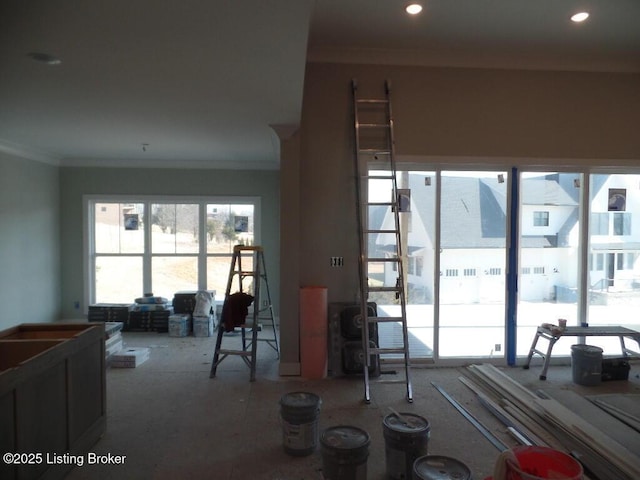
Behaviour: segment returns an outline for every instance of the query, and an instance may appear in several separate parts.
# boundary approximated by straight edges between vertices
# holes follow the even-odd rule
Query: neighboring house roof
[[[569,194],[558,182],[557,179],[551,179],[548,177],[537,177],[535,178],[525,178],[523,181],[523,186],[521,190],[521,201],[523,205],[543,205],[566,206],[577,206],[578,202],[573,198]],[[550,177],[556,177],[556,174]]]
[[[446,176],[441,176],[441,249],[467,248],[501,248],[505,247],[507,198],[506,184],[499,181],[497,175],[483,178]],[[528,178],[523,179],[522,199],[523,204],[534,205],[556,205],[576,207],[576,211],[571,214],[556,236],[524,236],[521,240],[521,246],[542,248],[563,246],[563,240],[578,220],[577,201],[559,182],[559,176],[555,174],[542,177]],[[411,193],[413,232],[418,231],[417,224],[433,225],[435,206],[434,184],[426,187],[423,174],[409,173],[409,186]],[[420,238],[409,232],[409,245],[424,244],[424,238]],[[381,243],[389,243],[391,236],[384,238]],[[415,205],[420,205],[420,216],[417,215]],[[391,215],[387,208],[386,214]]]
[[[441,213],[441,248],[499,248],[505,246],[506,223],[505,202],[501,202],[496,195],[496,190],[490,186],[490,182],[497,182],[497,178],[485,179],[462,177],[454,177],[442,176]]]

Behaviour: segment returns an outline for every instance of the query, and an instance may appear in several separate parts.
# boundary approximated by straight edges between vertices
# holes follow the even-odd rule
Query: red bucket
[[[580,463],[569,455],[559,451],[550,448],[537,446],[520,446],[510,449],[517,460],[517,464],[507,457],[506,462],[506,472],[504,480],[581,480],[583,477],[583,469]]]

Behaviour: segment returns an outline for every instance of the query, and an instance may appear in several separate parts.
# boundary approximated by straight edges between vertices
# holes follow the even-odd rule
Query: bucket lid
[[[367,432],[357,427],[342,425],[328,428],[324,431],[321,437],[321,443],[325,446],[337,449],[351,449],[361,447],[368,446],[370,442],[370,437]]]
[[[571,346],[571,350],[573,351],[577,351],[588,354],[599,354],[603,352],[603,349],[597,346],[582,344],[575,344]]]
[[[420,476],[419,478],[427,480],[469,480],[471,477],[471,473],[468,467],[461,462],[453,458],[442,456],[428,455],[417,458],[414,463],[413,470]]]
[[[281,406],[287,407],[300,408],[313,408],[317,407],[321,403],[321,399],[318,395],[308,392],[293,392],[285,394],[281,397],[280,402]]]
[[[410,434],[413,433],[422,433],[430,429],[429,422],[424,417],[411,413],[400,412],[400,419],[396,413],[392,413],[386,416],[383,421],[384,426],[394,431]]]

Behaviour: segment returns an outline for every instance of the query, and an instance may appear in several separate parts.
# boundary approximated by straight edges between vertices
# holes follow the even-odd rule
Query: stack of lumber
[[[492,365],[484,364],[468,366],[468,378],[461,377],[462,381],[478,394],[480,401],[510,427],[526,438],[531,439],[531,443],[556,449],[572,455],[581,462],[585,470],[585,478],[604,480],[640,480],[640,457],[619,443],[554,399],[536,394],[523,386]]]
[[[603,395],[586,396],[586,398],[599,407],[636,431],[640,433],[640,395],[635,394],[607,394]]]

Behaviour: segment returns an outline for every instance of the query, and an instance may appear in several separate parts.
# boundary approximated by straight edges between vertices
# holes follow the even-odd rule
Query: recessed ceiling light
[[[584,21],[589,17],[589,13],[587,12],[580,12],[571,16],[571,20],[574,22],[579,23]]]
[[[423,8],[420,4],[414,3],[415,4],[410,4],[405,8],[406,12],[412,15],[415,15],[421,12]]]
[[[46,53],[38,52],[31,52],[26,55],[35,61],[49,65],[57,65],[61,63],[60,59],[52,55]]]

